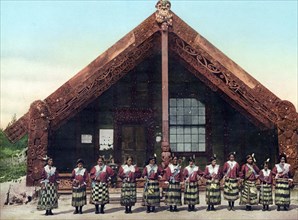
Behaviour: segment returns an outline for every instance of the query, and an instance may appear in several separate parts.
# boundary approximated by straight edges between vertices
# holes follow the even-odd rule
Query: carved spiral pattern
[[[48,130],[50,122],[49,118],[50,114],[48,107],[45,102],[39,100],[32,103],[30,107],[29,114],[29,130],[28,143],[27,166],[27,177],[26,181],[27,185],[36,185],[41,177],[41,173],[43,168],[44,163],[41,159],[46,156],[47,152],[48,140]]]

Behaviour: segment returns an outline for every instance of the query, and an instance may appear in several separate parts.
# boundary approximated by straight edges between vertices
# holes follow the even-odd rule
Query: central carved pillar
[[[162,160],[162,164],[165,168],[169,164],[170,156],[171,156],[169,142],[169,97],[168,74],[168,30],[171,25],[172,27],[172,14],[170,13],[171,3],[167,0],[159,0],[156,5],[157,10],[156,13],[156,22],[160,25],[161,31],[161,41],[162,63],[162,154],[161,156]]]

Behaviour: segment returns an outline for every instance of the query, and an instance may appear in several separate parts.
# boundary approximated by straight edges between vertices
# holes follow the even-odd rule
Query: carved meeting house
[[[260,163],[270,156],[272,164],[277,161],[278,154],[282,152],[287,154],[289,162],[294,170],[298,170],[298,113],[291,102],[280,99],[188,25],[171,10],[171,2],[164,0],[160,0],[156,5],[156,11],[139,25],[70,79],[45,99],[34,101],[30,106],[29,111],[4,131],[10,141],[15,142],[28,133],[27,172],[27,186],[38,185],[44,163],[43,158],[47,155],[53,157],[55,165],[58,169],[62,178],[60,189],[70,187],[69,175],[74,167],[77,159],[82,157],[88,170],[95,164],[99,154],[114,158],[114,163],[121,164],[128,155],[133,155],[138,166],[142,168],[147,157],[155,152],[158,156],[158,161],[167,166],[172,151],[180,157],[196,156],[200,166],[205,165],[211,155],[216,154],[219,163],[223,164],[229,151],[236,151],[238,162],[242,162],[247,154],[254,152]]]

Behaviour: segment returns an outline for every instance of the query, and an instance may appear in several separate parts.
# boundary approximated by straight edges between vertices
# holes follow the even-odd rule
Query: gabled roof
[[[169,53],[172,53],[179,57],[186,68],[214,91],[218,92],[227,102],[239,111],[255,124],[263,129],[270,129],[274,127],[278,121],[279,108],[283,100],[281,100],[209,42],[177,16],[173,13],[172,20],[173,24],[169,31]],[[155,14],[152,14],[138,26],[121,39],[115,44],[78,73],[49,96],[43,102],[48,108],[51,129],[57,129],[65,122],[84,108],[98,97],[112,85],[150,55],[160,51],[160,28],[155,18]],[[14,142],[18,140],[28,132],[28,126],[29,114],[27,113],[4,131],[9,139]],[[298,122],[298,115],[293,105],[289,102],[288,104],[294,113],[294,120]]]

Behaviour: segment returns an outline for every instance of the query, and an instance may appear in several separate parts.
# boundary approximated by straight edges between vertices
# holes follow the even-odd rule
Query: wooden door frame
[[[155,138],[154,113],[152,109],[147,109],[127,108],[119,108],[114,110],[114,155],[115,163],[122,164],[123,162],[121,156],[122,158],[121,151],[122,125],[127,124],[145,125],[146,139],[146,153],[147,155],[154,152]]]

